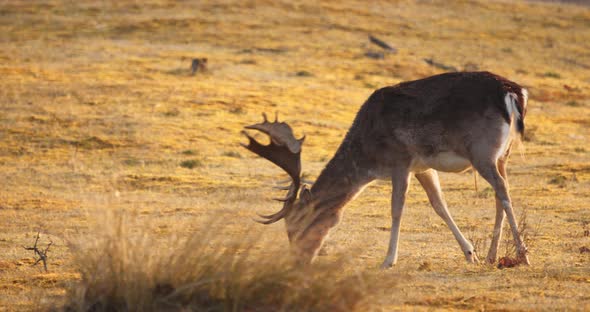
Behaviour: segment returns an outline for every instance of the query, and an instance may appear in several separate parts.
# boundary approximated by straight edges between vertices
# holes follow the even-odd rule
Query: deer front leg
[[[455,238],[461,247],[467,261],[471,263],[477,263],[479,261],[473,246],[463,235],[455,223],[449,212],[441,191],[437,171],[431,169],[415,175],[427,194],[430,202],[435,211],[444,221],[451,230]]]
[[[397,254],[400,230],[401,219],[405,202],[405,198],[409,184],[409,172],[408,168],[394,170],[392,177],[392,185],[393,189],[392,194],[391,208],[392,222],[390,240],[386,257],[381,266],[382,269],[391,268],[397,261]]]

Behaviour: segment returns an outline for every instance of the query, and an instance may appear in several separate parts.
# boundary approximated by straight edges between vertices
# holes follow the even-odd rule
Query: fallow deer
[[[459,72],[442,74],[418,80],[406,82],[376,90],[361,107],[342,143],[310,189],[301,183],[301,147],[305,137],[296,140],[290,126],[277,120],[271,123],[263,113],[264,122],[244,128],[258,130],[270,136],[270,145],[262,145],[244,131],[248,139],[247,149],[271,161],[286,171],[292,180],[282,207],[278,213],[261,217],[266,218],[260,223],[269,224],[285,219],[288,237],[299,263],[310,263],[315,257],[330,229],[340,221],[343,206],[357,195],[369,183],[376,179],[390,179],[393,187],[391,206],[392,222],[389,246],[382,268],[388,268],[396,263],[401,219],[411,173],[415,176],[424,189],[434,210],[447,224],[460,246],[468,262],[478,262],[474,247],[463,235],[451,217],[441,191],[437,171],[460,172],[473,168],[494,188],[496,201],[496,215],[491,245],[487,257],[488,262],[495,263],[505,215],[507,216],[517,248],[517,257],[521,263],[529,264],[526,247],[519,234],[508,190],[506,166],[512,143],[523,135],[527,101],[527,91],[516,83],[489,72]]]

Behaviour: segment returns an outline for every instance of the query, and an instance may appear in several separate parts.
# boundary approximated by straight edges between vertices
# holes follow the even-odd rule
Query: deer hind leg
[[[486,259],[487,263],[493,264],[497,259],[497,253],[500,243],[503,230],[503,224],[506,216],[502,202],[496,196],[496,214],[493,234],[492,239],[488,253]],[[499,172],[503,179],[507,189],[509,188],[508,185],[506,170],[507,155],[499,159],[497,164]]]
[[[473,246],[463,235],[455,223],[449,212],[441,190],[439,181],[438,174],[435,170],[432,169],[415,175],[419,182],[420,182],[426,193],[432,206],[437,214],[443,219],[452,232],[455,238],[458,242],[468,262],[475,263],[479,261]]]
[[[516,246],[517,250],[517,257],[519,261],[526,264],[530,264],[527,254],[527,249],[519,233],[516,219],[508,192],[507,183],[500,173],[495,160],[485,160],[479,159],[478,161],[474,161],[473,164],[476,169],[479,173],[493,188],[495,192],[497,202],[499,201],[508,219]],[[496,221],[499,222],[504,218],[499,218],[497,213]],[[497,229],[501,227],[501,225],[496,225]]]
[[[390,240],[386,257],[381,266],[382,269],[391,268],[397,261],[397,254],[400,230],[401,219],[405,202],[405,198],[409,184],[409,177],[410,177],[408,168],[394,170],[392,177],[392,187],[393,185],[391,208],[392,222]]]

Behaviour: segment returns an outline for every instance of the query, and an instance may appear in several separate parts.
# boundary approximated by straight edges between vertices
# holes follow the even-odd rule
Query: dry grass
[[[144,280],[140,273],[187,252],[189,257],[204,256],[179,247],[190,242],[208,221],[222,216],[224,226],[210,224],[211,231],[228,247],[247,234],[273,241],[271,251],[260,241],[254,241],[245,259],[242,251],[232,258],[238,262],[274,260],[289,249],[283,225],[252,226],[255,212],[266,213],[278,209],[268,186],[283,178],[279,170],[239,148],[241,127],[259,121],[261,112],[278,112],[294,126],[296,136],[307,135],[303,153],[303,172],[313,181],[339,144],[359,107],[375,88],[442,72],[423,59],[455,68],[490,70],[523,84],[530,92],[524,156],[513,155],[507,168],[516,214],[527,209],[527,221],[536,231],[529,248],[532,266],[500,270],[492,266],[468,266],[450,231],[429,207],[427,198],[415,181],[411,186],[403,219],[398,266],[378,275],[395,284],[376,293],[376,309],[563,310],[590,310],[590,253],[579,251],[590,244],[588,235],[590,184],[590,53],[590,8],[525,1],[295,1],[89,1],[12,1],[0,4],[0,297],[0,311],[28,311],[70,298],[69,283],[79,283],[85,268],[101,259],[71,250],[66,241],[92,236],[104,223],[98,216],[104,207],[128,213],[140,223],[130,223],[119,249],[126,244],[155,244],[156,250],[124,249],[119,253],[139,264],[128,272]],[[384,258],[388,238],[390,183],[377,182],[346,207],[342,223],[330,236],[316,267],[339,265],[338,255],[346,254],[350,262],[342,267],[337,280],[355,279],[357,270],[374,270]],[[485,256],[492,231],[495,211],[493,195],[480,178],[480,193],[474,193],[472,175],[440,174],[445,196],[459,228],[486,241],[478,251]],[[37,231],[41,231],[40,246],[53,242],[48,253],[48,272],[34,265],[33,253],[22,248],[33,244]],[[367,41],[370,33],[397,48],[397,54],[386,53],[382,59],[366,57],[381,50]],[[208,57],[207,71],[191,76],[190,59]],[[149,281],[135,294],[148,293],[157,281]],[[110,266],[124,259],[106,257],[101,265]],[[211,248],[212,258],[227,250]],[[276,271],[289,280],[293,272]],[[135,259],[144,254],[152,264]],[[247,285],[253,280],[234,279]]]
[[[81,280],[68,287],[63,307],[58,309],[65,311],[320,311],[337,311],[366,310],[377,305],[382,291],[392,285],[391,281],[377,279],[377,273],[342,275],[342,269],[346,261],[303,268],[292,267],[288,255],[265,257],[251,252],[255,245],[251,237],[224,243],[225,233],[202,228],[193,233],[189,238],[181,238],[171,235],[165,238],[159,238],[142,231],[133,231],[139,224],[121,213],[110,213],[92,233],[92,235],[76,242],[72,248],[75,262],[81,275]],[[139,228],[148,229],[150,224],[141,224]]]

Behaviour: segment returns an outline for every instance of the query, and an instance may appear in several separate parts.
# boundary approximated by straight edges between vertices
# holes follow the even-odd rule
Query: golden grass
[[[149,224],[137,224],[136,218],[119,212],[108,212],[89,236],[75,242],[72,248],[75,262],[81,275],[80,282],[72,283],[67,291],[64,304],[58,310],[69,311],[281,311],[338,311],[365,310],[378,305],[380,295],[394,282],[377,278],[377,273],[341,274],[346,261],[302,268],[293,266],[287,253],[266,257],[253,253],[252,249],[255,245],[252,237],[245,237],[228,242],[224,241],[224,233],[205,226],[184,239],[173,235],[162,238],[148,232]],[[219,224],[221,219],[207,224]],[[144,229],[134,232],[138,228]]]
[[[251,226],[253,213],[275,211],[268,185],[284,176],[279,170],[239,148],[241,127],[259,121],[261,112],[278,112],[294,126],[296,135],[307,134],[303,155],[303,172],[313,180],[336,149],[361,104],[375,88],[441,72],[424,62],[425,57],[461,69],[474,68],[496,72],[528,87],[530,94],[524,157],[512,155],[508,172],[516,213],[526,209],[528,223],[538,228],[530,252],[532,266],[499,271],[494,267],[465,265],[460,249],[445,225],[434,213],[416,182],[411,187],[402,227],[399,265],[381,276],[397,283],[379,295],[377,309],[432,309],[581,310],[590,308],[589,253],[580,253],[580,247],[590,247],[590,237],[584,234],[590,217],[588,202],[590,185],[589,122],[590,110],[590,11],[586,7],[518,1],[307,1],[211,1],[183,2],[156,0],[139,3],[124,1],[8,1],[0,5],[0,168],[0,310],[35,310],[49,302],[65,300],[67,283],[78,282],[83,265],[65,241],[93,235],[105,207],[128,212],[151,227],[130,227],[130,231],[164,243],[174,236],[183,242],[191,237],[212,217],[224,216],[224,231],[215,231],[227,244],[246,234],[272,238],[276,253],[257,241],[251,249],[252,259],[271,259],[287,250],[288,242],[282,226]],[[317,266],[338,263],[336,255],[346,253],[352,261],[338,276],[342,280],[354,275],[354,268],[375,269],[383,258],[388,237],[390,188],[387,182],[377,182],[346,207],[343,223],[332,233]],[[471,175],[440,174],[448,204],[461,230],[484,240],[491,235],[494,213],[493,194],[475,193]],[[30,245],[39,229],[43,245],[52,240],[48,274],[32,266],[32,254],[21,247]],[[369,43],[366,35],[373,34],[399,49],[379,61],[366,57],[364,53],[380,51]],[[190,76],[190,58],[208,57],[208,71]],[[173,255],[164,248],[160,255]]]

